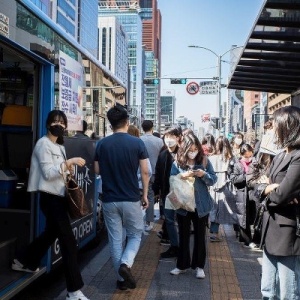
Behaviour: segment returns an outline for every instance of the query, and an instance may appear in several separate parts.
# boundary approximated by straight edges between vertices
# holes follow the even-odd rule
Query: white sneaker
[[[25,267],[21,262],[16,259],[14,259],[11,266],[12,270],[25,272],[30,273],[35,273],[39,271],[39,268],[35,269],[37,270],[32,270],[28,268]]]
[[[243,245],[244,248],[247,248],[253,250],[259,250],[259,247],[254,243],[252,242],[248,245]]]
[[[200,279],[204,279],[205,277],[205,275],[204,270],[198,267],[196,269],[196,278]]]
[[[72,292],[68,292],[67,297],[66,295],[66,300],[88,300],[90,299],[85,296],[84,295],[79,289],[78,291]]]
[[[186,272],[188,270],[186,269],[183,270],[176,268],[172,270],[171,269],[170,274],[174,275],[178,275]]]
[[[153,225],[150,223],[148,224],[146,224],[145,227],[145,231],[149,232],[150,231],[153,229]]]

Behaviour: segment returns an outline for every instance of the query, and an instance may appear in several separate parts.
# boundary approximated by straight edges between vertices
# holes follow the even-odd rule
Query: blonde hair
[[[133,136],[140,137],[140,132],[138,128],[134,125],[129,125],[128,128],[127,132],[131,135]]]

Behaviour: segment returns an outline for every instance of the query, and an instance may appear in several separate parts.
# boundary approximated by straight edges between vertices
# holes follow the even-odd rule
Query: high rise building
[[[161,96],[160,101],[160,111],[161,123],[160,121],[161,127],[161,133],[163,134],[165,129],[168,127],[172,126],[175,122],[175,100],[176,100],[174,96]]]
[[[143,26],[143,44],[146,50],[154,52],[154,57],[160,61],[161,57],[161,24],[162,20],[160,10],[158,9],[157,0],[139,0],[139,4],[141,9],[140,14],[142,20]]]
[[[98,51],[98,0],[78,0],[79,5],[78,12],[78,42],[86,49],[95,57],[97,57]],[[76,0],[69,0],[69,2],[76,2]],[[60,1],[67,2],[64,0],[57,0]]]
[[[34,4],[43,12],[51,18],[51,0],[29,0]]]
[[[140,0],[139,3],[141,9],[140,14],[142,19],[143,29],[143,45],[145,50],[146,58],[146,70],[145,77],[160,78],[161,52],[161,16],[160,12],[157,7],[157,0]],[[159,108],[163,106],[160,105],[160,84],[156,85],[145,85],[144,96],[144,105],[145,109],[144,114],[146,119],[152,120],[158,129],[160,129],[161,116],[161,112]]]
[[[143,76],[142,71],[142,22],[139,14],[140,10],[139,5],[135,3],[137,1],[125,1],[99,0],[98,12],[98,16],[101,17],[115,16],[127,35],[128,49],[128,99],[127,104],[131,107],[135,108],[141,106],[142,98],[142,80]]]
[[[82,0],[29,0],[38,8],[47,15],[66,32],[76,40],[95,57],[97,57],[98,47],[98,14],[97,10],[98,6],[98,0],[88,0],[90,1]]]
[[[67,33],[77,40],[78,40],[78,1],[76,0],[72,0],[67,2],[66,0],[56,0],[52,1],[52,20],[65,30]]]
[[[102,17],[100,16],[98,20],[99,32],[99,49],[98,60],[111,71],[127,86],[128,82],[128,51],[127,36],[125,32],[115,16]]]

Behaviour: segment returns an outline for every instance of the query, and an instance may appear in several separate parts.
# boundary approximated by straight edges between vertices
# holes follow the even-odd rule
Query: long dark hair
[[[275,111],[273,115],[274,119],[273,125],[275,130],[275,134],[277,138],[277,143],[280,147],[285,148],[287,147],[293,149],[300,148],[300,108],[293,106],[286,106],[279,109]]]
[[[201,143],[202,145],[206,145],[208,150],[209,155],[214,153],[216,148],[216,144],[214,136],[211,134],[205,134],[205,135],[202,139]]]
[[[47,130],[48,130],[52,123],[58,121],[63,121],[64,125],[65,125],[65,129],[66,129],[68,125],[68,121],[66,116],[64,112],[60,110],[53,110],[48,113],[48,114],[46,122],[46,126]],[[58,137],[56,142],[61,145],[65,142],[64,141],[63,137]]]
[[[247,152],[252,152],[253,154],[254,150],[253,148],[250,144],[244,143],[246,144],[242,144],[240,148],[240,153],[242,156]]]
[[[221,154],[222,156],[223,161],[228,162],[226,161],[230,160],[233,156],[230,144],[228,139],[222,136],[221,136],[217,138],[216,143],[216,148],[214,154],[219,155]]]
[[[188,169],[187,163],[188,159],[188,158],[187,154],[191,146],[194,145],[196,146],[198,150],[198,154],[195,158],[195,164],[202,164],[204,156],[204,153],[199,140],[193,133],[189,133],[185,135],[184,135],[182,139],[182,142],[178,151],[177,156],[177,162],[179,166],[183,169]]]

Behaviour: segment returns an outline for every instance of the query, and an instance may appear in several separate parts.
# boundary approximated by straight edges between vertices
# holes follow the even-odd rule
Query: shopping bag
[[[196,178],[192,177],[185,179],[181,179],[181,174],[179,174],[175,176],[170,176],[170,193],[167,195],[168,203],[170,202],[174,209],[178,209],[180,208],[184,209],[188,211],[195,211],[195,206],[194,183],[195,179]]]

